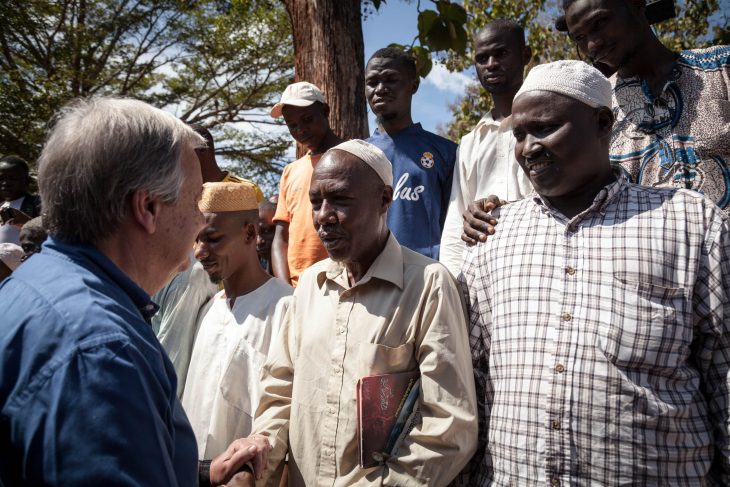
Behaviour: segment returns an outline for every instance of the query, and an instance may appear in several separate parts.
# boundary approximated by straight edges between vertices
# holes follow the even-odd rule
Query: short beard
[[[381,125],[385,122],[392,121],[390,120],[394,120],[398,117],[397,113],[390,112],[392,113],[387,113],[379,115],[376,116],[376,122]]]

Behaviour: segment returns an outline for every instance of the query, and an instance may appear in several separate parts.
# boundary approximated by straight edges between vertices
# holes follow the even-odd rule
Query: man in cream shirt
[[[531,49],[526,46],[522,27],[512,21],[498,19],[488,24],[477,34],[474,45],[475,67],[480,82],[492,97],[494,108],[482,118],[475,128],[461,139],[452,185],[450,200],[441,241],[440,261],[449,269],[454,276],[458,276],[466,246],[461,240],[463,212],[472,201],[494,194],[507,201],[521,199],[532,191],[532,186],[514,157],[514,140],[511,123],[512,100],[522,84],[524,68],[531,58]]]
[[[252,431],[267,436],[272,446],[264,483],[275,486],[287,449],[289,454],[289,486],[348,486],[352,485],[447,486],[474,453],[476,438],[476,403],[463,303],[455,282],[443,265],[401,246],[386,226],[386,214],[392,198],[392,167],[382,151],[367,142],[352,139],[329,150],[315,167],[309,192],[316,229],[330,257],[308,269],[302,275],[282,327],[264,367],[263,392]],[[356,386],[360,377],[411,371],[420,371],[421,391],[417,402],[421,416],[390,457],[377,466],[364,469],[359,465]]]

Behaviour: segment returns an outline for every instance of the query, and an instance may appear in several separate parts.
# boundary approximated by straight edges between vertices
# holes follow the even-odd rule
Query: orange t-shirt
[[[312,207],[308,195],[313,168],[322,155],[312,156],[308,154],[286,166],[283,171],[280,183],[279,198],[275,215],[273,221],[289,222],[288,263],[292,286],[296,286],[300,274],[313,264],[328,257],[327,253],[322,244],[314,227],[312,217]]]

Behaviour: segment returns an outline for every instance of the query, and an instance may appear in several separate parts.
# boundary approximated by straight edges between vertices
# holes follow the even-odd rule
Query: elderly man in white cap
[[[479,407],[479,450],[461,479],[464,485],[730,485],[728,454],[730,347],[730,241],[727,216],[710,200],[692,190],[644,187],[625,182],[611,167],[608,151],[612,122],[610,82],[594,68],[580,61],[562,61],[534,67],[514,99],[512,115],[516,157],[537,193],[492,211],[499,221],[496,233],[469,251],[461,271],[470,321],[470,338]]]
[[[274,219],[276,226],[272,249],[272,266],[274,275],[282,279],[296,287],[300,273],[313,264],[327,257],[327,253],[319,240],[313,226],[311,214],[311,205],[308,198],[309,185],[313,170],[324,152],[343,141],[330,128],[328,119],[329,108],[321,91],[313,84],[306,82],[297,82],[286,87],[280,101],[271,109],[271,116],[275,118],[283,117],[292,137],[308,151],[304,156],[285,167],[280,182],[279,197]]]
[[[234,439],[249,435],[260,394],[261,368],[277,332],[293,291],[290,285],[269,275],[261,266],[256,249],[259,214],[255,185],[243,182],[204,183],[202,198],[198,206],[205,216],[205,225],[198,235],[195,254],[213,283],[222,283],[223,287],[203,308],[200,313],[182,403],[196,437],[199,459],[210,459],[222,453]]]
[[[381,150],[364,141],[352,140],[330,149],[315,168],[309,193],[315,225],[330,258],[303,272],[277,341],[264,366],[263,392],[253,430],[268,436],[271,446],[267,485],[274,485],[287,449],[289,451],[289,486],[404,485],[447,486],[471,457],[476,445],[476,406],[464,310],[457,284],[443,265],[401,246],[387,228],[385,217],[393,195],[391,165]],[[410,430],[373,466],[361,466],[358,451],[358,395],[356,386],[361,378],[412,371],[421,378],[421,389],[416,402],[421,415],[414,415]]]

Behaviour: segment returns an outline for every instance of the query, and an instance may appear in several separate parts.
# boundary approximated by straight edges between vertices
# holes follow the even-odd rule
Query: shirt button
[[[552,424],[552,428],[557,430],[560,429],[561,425],[560,421],[556,420],[553,420],[551,424]]]
[[[567,274],[572,275],[574,275],[576,273],[576,269],[570,266],[566,268],[566,270]]]
[[[550,481],[551,485],[555,486],[559,486],[560,484],[560,479],[556,477],[552,477]]]
[[[565,312],[567,313],[563,313],[562,317],[563,321],[571,321],[572,317],[570,314],[570,313]]]
[[[561,364],[557,364],[555,367],[555,371],[558,373],[563,373],[565,370],[565,366]]]

